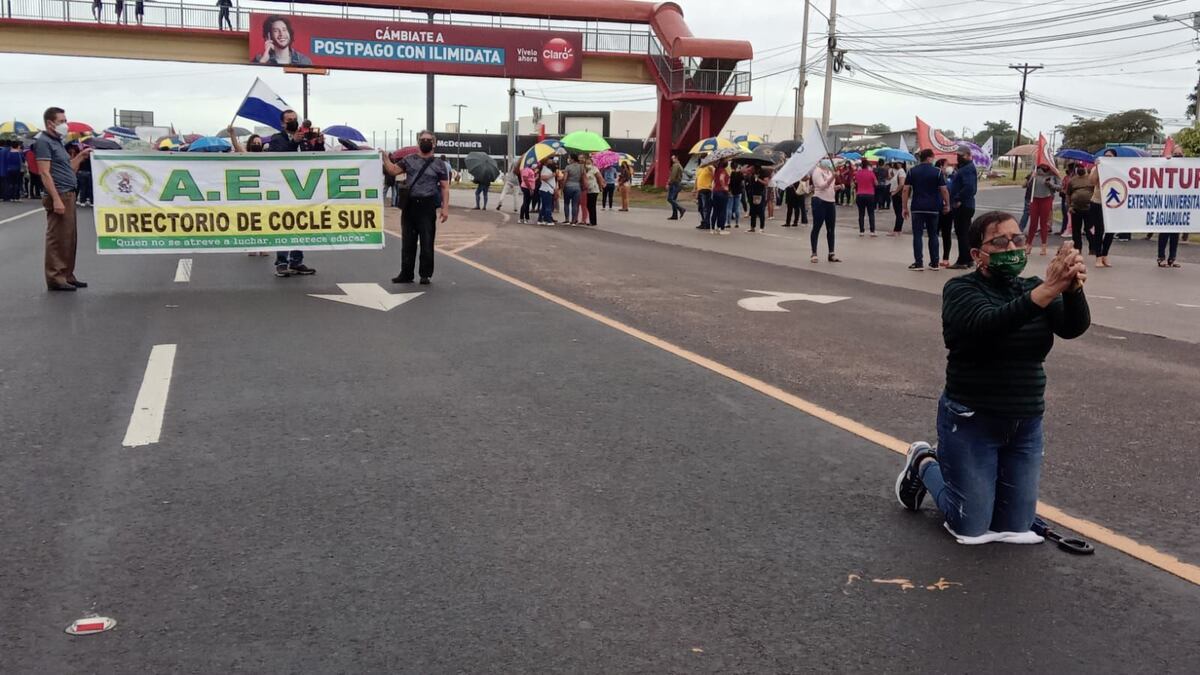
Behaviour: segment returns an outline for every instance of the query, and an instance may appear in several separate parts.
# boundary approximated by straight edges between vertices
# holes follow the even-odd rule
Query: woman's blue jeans
[[[553,210],[555,193],[547,191],[539,190],[538,195],[540,201],[539,222],[548,223],[553,223],[554,219]]]
[[[579,218],[581,189],[577,187],[567,186],[563,190],[564,202],[564,219],[569,222],[578,222]]]
[[[938,441],[937,460],[922,466],[921,478],[949,526],[960,536],[978,536],[988,532],[1028,532],[1035,516],[1043,452],[1043,417],[1003,418],[972,410],[947,398],[944,394],[939,401],[937,420]]]

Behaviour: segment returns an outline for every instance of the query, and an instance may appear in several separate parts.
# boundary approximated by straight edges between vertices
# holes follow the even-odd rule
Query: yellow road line
[[[453,253],[441,252],[449,257],[542,298],[730,379],[850,433],[900,454],[906,453],[909,443],[803,399],[766,382],[587,308],[487,266]],[[1200,566],[1191,564],[1083,518],[1070,515],[1059,508],[1039,501],[1037,511],[1047,519],[1062,525],[1082,535],[1177,576],[1194,584],[1200,585]]]

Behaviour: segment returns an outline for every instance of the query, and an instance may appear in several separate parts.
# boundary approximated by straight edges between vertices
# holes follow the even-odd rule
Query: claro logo
[[[575,51],[568,41],[561,38],[554,38],[545,44],[542,49],[542,59],[547,70],[554,73],[563,73],[571,70],[576,58]]]

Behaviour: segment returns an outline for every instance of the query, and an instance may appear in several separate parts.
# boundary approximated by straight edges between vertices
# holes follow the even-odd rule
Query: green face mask
[[[993,274],[1005,279],[1017,278],[1027,265],[1027,253],[1022,247],[1014,250],[1008,250],[989,254],[987,269]]]

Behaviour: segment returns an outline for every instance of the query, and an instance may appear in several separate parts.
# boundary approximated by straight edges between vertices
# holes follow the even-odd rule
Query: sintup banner
[[[134,153],[119,151],[97,151],[92,160],[95,189],[95,218],[98,252],[103,254],[259,251],[273,249],[378,249],[384,246],[381,166],[378,153],[358,151],[327,153]]]
[[[1200,232],[1200,158],[1131,158],[1099,157],[1098,162],[1100,176],[1099,185],[1105,230],[1109,232]]]

